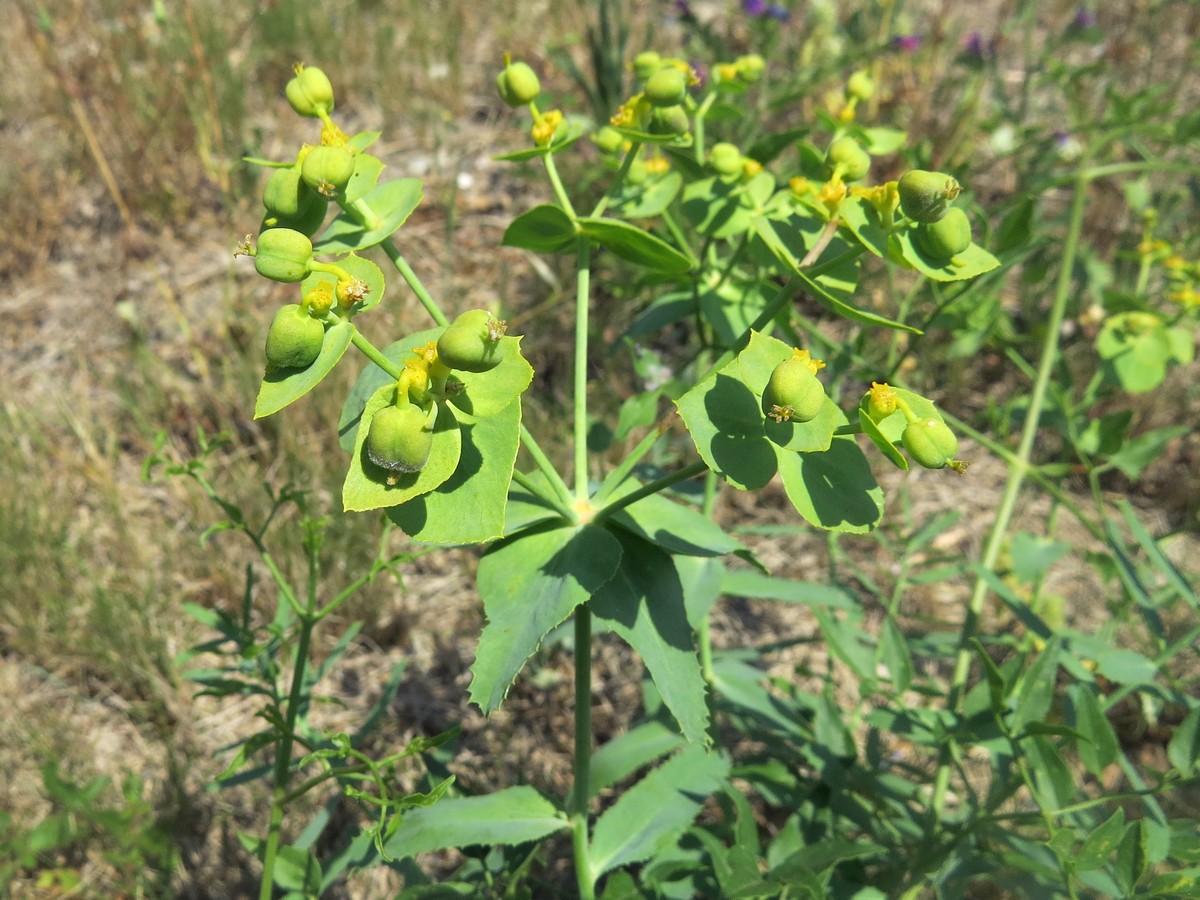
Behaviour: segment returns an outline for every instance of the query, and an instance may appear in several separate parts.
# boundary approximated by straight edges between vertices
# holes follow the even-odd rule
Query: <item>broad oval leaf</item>
[[[308,393],[335,367],[349,345],[354,331],[354,325],[348,320],[340,320],[327,328],[320,353],[311,365],[303,369],[281,369],[264,376],[256,401],[254,416],[260,418],[271,415]]]
[[[1000,264],[999,260],[974,242],[965,250],[950,261],[933,258],[923,249],[915,239],[915,227],[908,227],[893,233],[891,237],[899,248],[904,260],[924,275],[941,282],[951,282],[969,279],[997,268]]]
[[[560,207],[550,204],[542,204],[518,216],[506,228],[502,241],[503,246],[518,247],[540,253],[556,253],[573,247],[577,236],[577,225]]]
[[[693,264],[690,258],[660,239],[637,227],[615,219],[583,217],[577,221],[583,233],[622,258],[634,263],[666,274],[677,275],[688,272]]]
[[[422,182],[414,177],[389,181],[379,185],[362,199],[362,204],[370,208],[370,218],[365,220],[363,212],[344,211],[333,220],[314,244],[314,253],[335,253],[369,248],[386,240],[402,226],[421,201],[423,191]]]
[[[779,470],[787,496],[800,514],[812,525],[827,530],[852,533],[865,533],[874,529],[882,518],[884,503],[883,491],[875,481],[868,462],[852,436],[841,436],[833,439],[828,450],[814,453],[795,453],[777,447]]]
[[[433,444],[428,462],[418,472],[395,475],[395,483],[389,483],[389,473],[372,463],[367,457],[364,446],[371,419],[377,411],[391,404],[394,398],[394,385],[383,385],[368,399],[362,414],[363,427],[358,429],[349,467],[343,486],[342,498],[345,511],[366,511],[394,506],[435,489],[453,474],[460,458],[462,442],[459,425],[452,411],[444,404],[439,405],[433,436]]]

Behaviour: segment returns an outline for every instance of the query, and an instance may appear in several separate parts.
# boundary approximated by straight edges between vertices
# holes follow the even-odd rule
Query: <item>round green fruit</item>
[[[377,411],[372,418],[365,443],[368,459],[377,466],[390,472],[407,473],[418,472],[427,462],[432,448],[433,432],[426,428],[427,415],[417,405],[409,404],[402,407],[388,406]]]
[[[859,70],[852,74],[847,81],[847,94],[863,102],[870,100],[874,94],[875,88],[874,80],[866,70]]]
[[[729,177],[741,174],[743,158],[740,149],[732,143],[721,142],[714,145],[710,151],[709,162],[715,172],[719,175]]]
[[[786,421],[807,422],[816,417],[824,405],[826,397],[823,385],[813,371],[807,359],[792,357],[778,364],[772,372],[762,397],[763,413],[779,422]]]
[[[300,216],[307,210],[316,197],[302,179],[300,171],[296,166],[274,169],[266,184],[263,193],[263,204],[268,213],[275,216],[291,218]]]
[[[285,92],[289,103],[298,114],[308,117],[318,118],[323,110],[327,114],[334,108],[334,97],[331,82],[322,70],[316,67],[297,65],[297,73],[286,85]]]
[[[540,92],[540,83],[537,75],[526,62],[514,62],[509,64],[497,76],[497,87],[501,97],[508,106],[515,108],[526,105],[534,100]]]
[[[616,154],[624,148],[625,139],[613,126],[603,126],[593,134],[592,140],[601,151],[608,154]]]
[[[832,167],[840,166],[843,179],[847,181],[857,181],[865,176],[871,164],[871,157],[855,138],[848,136],[836,138],[827,149],[826,162]]]
[[[321,352],[325,332],[323,323],[312,317],[300,304],[288,304],[278,309],[267,335],[265,349],[268,371],[289,368],[306,368],[314,362]]]
[[[658,69],[646,82],[643,94],[646,100],[656,107],[670,107],[680,105],[687,95],[687,79],[681,70],[673,66]]]
[[[304,233],[287,228],[270,228],[260,234],[255,256],[255,266],[258,273],[270,279],[286,283],[296,283],[302,281],[308,273],[308,267],[312,260],[313,254],[311,241]]]
[[[652,50],[648,50],[637,54],[633,61],[633,71],[638,80],[645,81],[661,68],[662,62],[660,54]]]
[[[456,318],[437,341],[438,358],[450,369],[475,373],[489,371],[501,363],[504,357],[502,341],[503,325],[486,310],[478,309],[465,312]]]
[[[766,62],[760,54],[748,54],[738,58],[735,63],[736,70],[741,80],[749,84],[755,83],[760,80],[765,70]]]
[[[353,173],[355,162],[353,153],[345,146],[313,146],[305,156],[301,168],[301,175],[306,185],[319,193],[328,196],[346,187]]]
[[[910,170],[898,180],[898,191],[901,210],[907,217],[919,223],[930,223],[938,221],[949,211],[951,201],[961,192],[961,186],[954,178],[943,173],[920,170]]]
[[[931,257],[938,260],[948,260],[967,249],[972,241],[971,225],[966,213],[960,208],[952,206],[940,220],[927,224],[919,224],[916,229],[916,238],[922,249]]]
[[[958,449],[958,440],[949,427],[940,419],[931,417],[910,422],[906,427],[902,435],[902,444],[914,461],[925,468],[936,469],[944,468],[953,461]]]
[[[649,133],[657,135],[686,135],[690,128],[690,119],[682,106],[676,105],[665,107],[658,107],[652,110],[649,127]]]

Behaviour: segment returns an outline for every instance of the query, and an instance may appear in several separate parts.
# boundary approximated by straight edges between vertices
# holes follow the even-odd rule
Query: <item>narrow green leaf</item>
[[[1167,755],[1172,766],[1185,778],[1192,776],[1200,767],[1200,707],[1190,711],[1176,727],[1169,741]]]
[[[1054,700],[1057,672],[1062,646],[1061,639],[1056,637],[1049,641],[1025,673],[1017,689],[1017,697],[1012,724],[1013,732],[1019,734],[1026,724],[1032,722],[1042,722],[1046,717]]]
[[[291,845],[285,845],[278,848],[274,873],[274,884],[280,889],[299,892],[303,896],[315,896],[319,891],[323,876],[320,863],[315,855],[307,849]]]
[[[1085,836],[1082,844],[1075,856],[1075,864],[1078,870],[1084,872],[1108,866],[1125,833],[1125,815],[1123,809],[1117,808],[1109,818],[1091,831]]]
[[[685,741],[679,733],[658,721],[647,721],[602,745],[593,755],[589,772],[589,797],[593,797],[667,753],[684,745]]]
[[[815,614],[830,653],[847,665],[864,681],[874,680],[874,650],[862,641],[863,634],[857,619],[845,619],[837,618],[824,609],[817,609]]]
[[[695,818],[707,796],[719,788],[728,776],[729,764],[722,756],[709,753],[697,744],[685,749],[637,783],[600,817],[596,824],[589,859],[593,871],[602,874],[615,868],[647,859],[670,846]]]
[[[326,329],[320,353],[315,361],[305,369],[280,369],[264,376],[256,402],[254,417],[261,418],[271,415],[308,393],[335,367],[349,345],[354,331],[354,325],[348,320],[340,320]]]
[[[406,857],[452,847],[511,845],[537,840],[568,827],[567,821],[552,804],[531,787],[519,786],[476,797],[444,799],[429,807],[416,809],[405,813],[399,825],[386,842],[385,850],[391,857]]]
[[[1071,770],[1056,747],[1048,738],[1034,734],[1022,740],[1020,746],[1028,761],[1033,778],[1033,793],[1039,804],[1048,811],[1055,811],[1070,804],[1074,800],[1077,789]]]
[[[885,618],[879,641],[878,650],[879,657],[888,671],[894,688],[901,692],[907,690],[911,683],[914,675],[914,669],[911,654],[906,640],[893,617],[889,615]]]
[[[489,622],[480,635],[469,696],[487,714],[498,708],[516,676],[549,631],[567,619],[573,611],[612,578],[621,560],[621,545],[611,533],[593,524],[576,527],[552,527],[518,534],[495,545],[479,562],[477,584]]]
[[[526,249],[540,253],[557,253],[573,247],[578,233],[576,225],[569,215],[556,205],[542,204],[516,217],[506,228],[502,241],[503,245]]]
[[[726,572],[721,589],[724,594],[749,598],[770,600],[849,611],[858,611],[858,606],[853,597],[842,589],[823,583],[798,581],[768,575],[752,569],[737,569]]]
[[[1099,778],[1104,770],[1116,760],[1120,749],[1113,729],[1091,685],[1073,683],[1067,691],[1072,710],[1074,727],[1086,740],[1077,743],[1077,751],[1080,759],[1091,774]]]
[[[688,741],[707,742],[708,713],[705,686],[684,604],[683,589],[669,555],[645,540],[623,531],[613,531],[622,546],[620,564],[614,576],[591,597],[590,608],[595,615],[633,647],[645,664],[655,685]]]
[[[694,266],[690,258],[662,240],[637,227],[615,219],[583,217],[576,220],[583,233],[627,261],[670,275],[682,275]]]

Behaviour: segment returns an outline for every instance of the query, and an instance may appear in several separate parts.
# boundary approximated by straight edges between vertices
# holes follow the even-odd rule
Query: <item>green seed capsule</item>
[[[855,181],[864,177],[869,169],[871,162],[871,157],[855,138],[848,136],[844,136],[834,140],[827,149],[826,160],[831,167],[840,165],[843,179],[847,181]]]
[[[615,154],[622,150],[626,139],[612,126],[603,126],[593,134],[592,140],[601,151],[608,154]]]
[[[950,203],[961,192],[961,187],[955,179],[943,173],[920,170],[912,170],[901,177],[898,182],[899,201],[902,212],[911,219],[919,223],[932,223],[940,220],[950,208]]]
[[[772,372],[762,398],[763,413],[779,422],[787,421],[806,422],[816,417],[824,405],[826,397],[823,385],[813,371],[807,358],[792,357],[778,364]]]
[[[534,100],[540,92],[540,83],[535,71],[525,62],[514,62],[509,64],[496,76],[497,87],[501,97],[508,106],[515,108],[526,105]]]
[[[729,177],[741,174],[743,158],[740,149],[732,143],[721,142],[714,145],[710,151],[709,162],[715,172],[719,175]]]
[[[673,66],[660,69],[647,80],[643,94],[646,100],[656,107],[666,107],[677,106],[683,102],[687,93],[687,80],[683,72]]]
[[[948,260],[967,249],[972,240],[971,225],[966,213],[959,207],[951,207],[941,219],[933,223],[917,225],[916,238],[921,247],[930,256],[939,260]]]
[[[903,446],[915,462],[926,468],[941,469],[953,462],[958,449],[958,440],[949,427],[939,418],[928,418],[909,422],[902,435]]]
[[[325,196],[331,196],[347,185],[354,171],[355,163],[353,153],[345,146],[313,146],[305,156],[301,168],[302,180],[312,189]]]
[[[329,201],[324,197],[317,195],[304,184],[304,190],[313,196],[313,200],[301,214],[294,216],[282,216],[268,213],[264,218],[260,231],[264,231],[274,228],[284,228],[296,231],[310,237],[318,232],[324,223],[328,209]]]
[[[682,106],[676,105],[665,107],[658,107],[652,110],[649,127],[649,133],[657,135],[686,135],[690,128],[690,119]]]
[[[322,348],[325,332],[323,323],[312,317],[300,304],[288,304],[278,309],[267,335],[265,349],[268,372],[278,369],[293,368],[306,368],[316,360]]]
[[[766,64],[764,58],[758,54],[750,54],[739,57],[734,64],[741,80],[749,84],[757,83],[764,73]]]
[[[319,117],[322,110],[328,114],[334,107],[334,97],[331,82],[322,70],[313,66],[296,65],[297,74],[286,85],[285,92],[289,103],[298,114],[308,117]]]
[[[270,228],[260,234],[255,257],[255,269],[266,278],[287,283],[296,283],[302,281],[308,273],[308,267],[313,257],[312,244],[307,236],[297,231],[286,228]]]
[[[503,361],[504,354],[501,339],[504,333],[504,325],[493,317],[487,310],[477,309],[465,312],[456,318],[437,341],[438,358],[450,369],[471,372],[484,372],[493,369]]]
[[[274,169],[266,184],[263,193],[263,204],[268,213],[275,216],[288,218],[301,216],[309,207],[316,198],[314,194],[304,182],[297,167],[293,167]]]
[[[660,54],[650,49],[636,55],[633,62],[633,71],[638,80],[644,82],[662,67],[662,60]]]
[[[416,405],[410,404],[402,407],[390,406],[378,410],[372,418],[365,444],[368,459],[377,466],[390,472],[407,473],[418,472],[427,462],[432,448],[433,432],[427,428],[427,414]]]
[[[863,102],[869,101],[874,94],[875,88],[874,80],[866,70],[859,70],[852,74],[847,81],[847,94]]]

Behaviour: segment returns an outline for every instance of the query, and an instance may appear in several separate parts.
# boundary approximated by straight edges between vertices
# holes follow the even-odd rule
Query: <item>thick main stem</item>
[[[1043,347],[1020,442],[1010,467],[1011,471],[981,561],[983,569],[993,571],[1003,545],[1021,487],[1026,475],[1058,349],[1059,337],[1069,296],[1082,227],[1088,187],[1093,173],[1082,166],[1075,180],[1071,213],[1055,295],[1046,328]],[[958,713],[966,689],[972,654],[971,645],[987,594],[987,583],[981,575],[975,583],[960,638],[947,703],[950,713]],[[942,817],[951,768],[950,748],[942,751],[934,786],[932,808],[937,819]]]
[[[281,828],[287,798],[295,730],[302,699],[310,641],[316,622],[312,615],[316,592],[310,591],[307,614],[301,618],[290,690],[283,732],[279,739],[274,768],[271,814],[263,861],[263,871],[259,894],[260,900],[270,900],[273,894],[275,862],[281,837]]]
[[[590,278],[590,240],[582,236],[578,241],[577,261],[576,322],[575,326],[573,399],[574,409],[574,476],[576,501],[582,503],[588,496],[587,439],[587,361]]]
[[[585,603],[575,610],[575,702],[574,725],[574,781],[570,805],[573,850],[579,895],[584,900],[593,900],[595,880],[588,855],[588,812],[591,748],[591,611]]]

